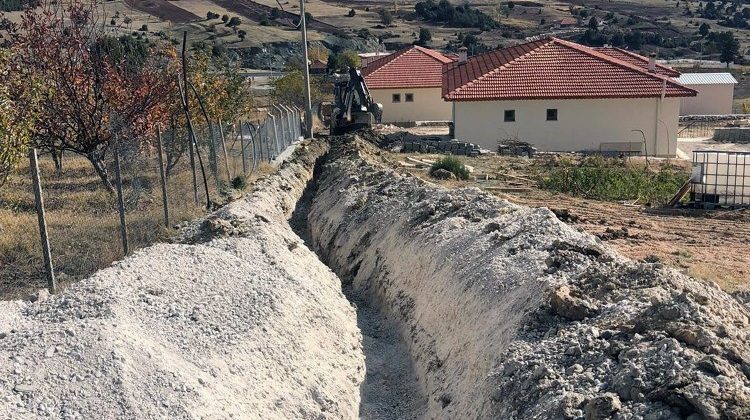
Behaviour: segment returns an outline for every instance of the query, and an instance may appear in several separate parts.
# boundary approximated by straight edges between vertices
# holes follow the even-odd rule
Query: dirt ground
[[[707,211],[652,208],[626,203],[597,201],[539,189],[525,168],[529,166],[523,158],[503,157],[491,154],[474,158],[460,157],[465,163],[474,167],[474,179],[469,181],[437,181],[427,176],[427,168],[406,168],[400,162],[406,161],[407,156],[422,159],[437,159],[440,155],[410,154],[384,152],[383,156],[394,168],[449,187],[479,187],[513,203],[551,209],[564,221],[597,237],[632,259],[655,259],[697,278],[716,282],[727,292],[750,289],[750,211]],[[410,130],[415,134],[432,135],[440,133],[440,128],[422,127]]]

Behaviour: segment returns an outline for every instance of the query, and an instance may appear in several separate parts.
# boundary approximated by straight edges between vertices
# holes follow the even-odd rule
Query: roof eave
[[[539,97],[529,96],[499,97],[467,98],[456,98],[449,95],[444,95],[443,99],[449,102],[480,102],[503,101],[532,100],[588,100],[611,99],[639,99],[660,98],[662,95],[617,95],[595,96],[572,96],[568,95]],[[697,92],[686,93],[680,94],[667,94],[664,98],[671,98],[692,97],[697,96]]]

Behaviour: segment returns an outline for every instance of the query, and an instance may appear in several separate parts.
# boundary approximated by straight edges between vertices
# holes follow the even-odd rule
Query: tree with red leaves
[[[156,124],[167,120],[169,99],[175,92],[176,54],[171,47],[145,47],[138,59],[123,53],[122,41],[106,35],[100,8],[92,1],[72,0],[63,5],[52,0],[44,0],[35,8],[26,10],[18,27],[11,35],[11,51],[18,68],[31,79],[39,81],[36,124],[33,128],[32,142],[35,146],[53,151],[67,151],[86,157],[91,163],[107,189],[113,191],[105,162],[106,155],[117,139],[121,144],[141,149],[149,147]],[[13,88],[20,90],[25,89],[22,84]]]

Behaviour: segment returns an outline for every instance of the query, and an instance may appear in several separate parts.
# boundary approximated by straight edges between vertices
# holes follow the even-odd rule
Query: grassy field
[[[51,158],[44,156],[39,160],[51,247],[56,274],[62,287],[83,278],[123,257],[115,195],[110,194],[104,189],[89,162],[80,157],[66,156],[63,173],[57,175]],[[170,219],[170,228],[164,227],[162,205],[156,156],[123,160],[123,173],[128,229],[131,252],[159,241],[168,241],[179,224],[205,214],[205,201],[201,184],[200,202],[196,204],[193,198],[192,179],[187,156],[183,157],[168,180]],[[46,285],[32,188],[28,164],[24,162],[0,189],[0,299],[21,298]],[[221,194],[213,180],[209,180],[212,201],[222,203],[239,196],[239,192],[224,188]],[[232,153],[230,170],[234,176],[242,172],[241,158]],[[271,166],[263,164],[249,182],[273,170]],[[226,173],[223,167],[219,174]]]

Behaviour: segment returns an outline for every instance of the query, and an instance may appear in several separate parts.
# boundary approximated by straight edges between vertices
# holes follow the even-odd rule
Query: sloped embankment
[[[355,290],[372,298],[385,313],[399,321],[420,379],[429,396],[429,418],[608,418],[750,418],[750,312],[717,287],[697,281],[657,264],[631,262],[609,250],[594,238],[562,223],[549,210],[524,208],[501,201],[475,189],[447,190],[430,185],[414,177],[399,175],[377,163],[377,152],[359,139],[337,139],[317,179],[317,188],[308,216],[310,234],[320,256]]]
[[[326,151],[326,144],[315,142],[302,147],[276,174],[258,182],[249,198],[234,203],[185,231],[185,243],[157,245],[143,250],[61,293],[35,302],[0,302],[0,418],[238,418],[329,419],[356,418],[359,407],[359,385],[364,377],[364,359],[354,311],[341,293],[339,279],[314,255],[291,230],[286,220],[312,174],[315,159]]]

